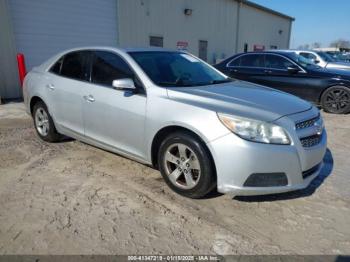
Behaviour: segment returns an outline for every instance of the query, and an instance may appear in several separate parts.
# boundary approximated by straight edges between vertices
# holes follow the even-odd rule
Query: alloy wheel
[[[35,113],[35,122],[36,128],[40,135],[44,136],[44,137],[48,135],[49,131],[49,118],[47,112],[41,107],[37,109]]]
[[[327,93],[326,95],[324,104],[329,110],[330,111],[338,112],[349,106],[350,100],[350,98],[349,93],[342,89],[334,89]]]
[[[186,190],[194,188],[198,184],[201,174],[200,163],[196,154],[187,146],[181,143],[177,143],[169,146],[165,152],[164,163],[166,175],[168,176],[172,184],[182,189],[186,189]]]

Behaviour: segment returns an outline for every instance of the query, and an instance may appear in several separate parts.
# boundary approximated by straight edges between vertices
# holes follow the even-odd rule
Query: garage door
[[[47,59],[56,53],[68,48],[83,46],[98,45],[116,46],[118,33],[117,30],[117,0],[86,0],[82,1],[64,0],[12,0],[8,1],[12,22],[17,51],[25,54],[28,69],[40,64]]]

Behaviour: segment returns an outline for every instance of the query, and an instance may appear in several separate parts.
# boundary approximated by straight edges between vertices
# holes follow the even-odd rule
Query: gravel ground
[[[215,194],[206,199],[198,200],[187,199],[175,194],[165,185],[158,171],[122,157],[73,140],[50,144],[41,141],[36,135],[30,118],[25,114],[23,103],[0,105],[0,254],[184,254],[350,254],[350,182],[349,178],[350,136],[350,115],[324,115],[329,137],[329,149],[325,158],[326,164],[321,174],[307,190],[279,195],[259,197],[237,197]]]

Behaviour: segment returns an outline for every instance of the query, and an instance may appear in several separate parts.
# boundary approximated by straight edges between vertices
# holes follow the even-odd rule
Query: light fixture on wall
[[[278,32],[280,35],[283,33],[283,30],[280,29]]]
[[[191,16],[193,11],[192,9],[186,9],[188,8],[184,9],[184,14],[187,16]]]

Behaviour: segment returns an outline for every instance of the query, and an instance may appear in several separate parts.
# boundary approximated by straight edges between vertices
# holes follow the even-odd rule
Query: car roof
[[[277,49],[275,50],[269,50],[267,51],[272,51],[287,52],[318,52],[314,50],[300,49]]]
[[[77,47],[64,50],[59,53],[56,54],[40,65],[39,64],[36,68],[40,70],[46,70],[55,62],[61,57],[71,52],[81,51],[98,50],[114,52],[119,53],[140,52],[167,52],[180,53],[184,53],[184,51],[175,50],[162,48],[158,47],[142,47],[128,48],[124,48],[109,46],[84,46],[82,47]]]
[[[61,51],[62,54],[76,51],[93,50],[101,50],[112,51],[127,52],[125,53],[132,52],[181,52],[177,50],[168,49],[159,47],[136,47],[124,48],[109,46],[86,46],[84,47],[78,47],[65,50],[62,53]]]
[[[231,56],[231,58],[247,54],[249,55],[250,54],[277,54],[284,55],[293,54],[294,52],[290,50],[268,50],[266,51],[254,51],[242,53],[234,54],[236,55]]]

